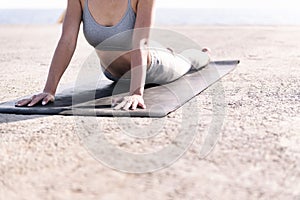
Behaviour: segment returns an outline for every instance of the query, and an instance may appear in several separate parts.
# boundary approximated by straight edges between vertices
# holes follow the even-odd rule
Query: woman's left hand
[[[143,95],[133,94],[134,95],[124,97],[119,100],[115,101],[116,102],[121,102],[117,104],[114,108],[116,110],[122,109],[123,110],[128,110],[130,109],[135,110],[138,106],[142,108],[143,109],[147,108],[146,107],[145,102],[144,104],[144,100],[142,96]],[[114,101],[113,104],[115,104]]]

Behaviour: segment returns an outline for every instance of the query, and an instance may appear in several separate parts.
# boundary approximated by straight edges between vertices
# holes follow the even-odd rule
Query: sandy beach
[[[208,132],[212,118],[212,95],[217,86],[213,86],[190,101],[187,105],[196,108],[200,113],[198,126],[194,127],[197,131],[195,141],[184,155],[170,167],[152,173],[140,174],[123,173],[105,166],[90,154],[76,133],[73,116],[27,116],[0,114],[0,199],[11,200],[19,199],[42,200],[93,200],[125,200],[129,199],[150,200],[154,199],[173,200],[265,199],[300,200],[300,45],[300,27],[286,26],[169,26],[167,28],[188,36],[201,45],[211,47],[213,60],[239,59],[241,63],[236,69],[222,80],[225,93],[226,112],[218,143],[209,155],[201,160],[198,155],[203,139]],[[41,91],[44,85],[51,59],[61,32],[61,25],[0,25],[0,103]],[[109,141],[117,147],[128,151],[143,152],[149,151],[167,144],[178,131],[175,125],[162,130],[162,135],[150,141],[132,140],[122,133],[116,119],[103,117],[97,119]],[[76,79],[82,64],[93,51],[80,32],[76,50],[72,60],[60,83],[60,88],[71,85]],[[168,116],[166,120],[181,123],[181,108]],[[148,119],[138,118],[133,121],[141,126],[150,123]]]

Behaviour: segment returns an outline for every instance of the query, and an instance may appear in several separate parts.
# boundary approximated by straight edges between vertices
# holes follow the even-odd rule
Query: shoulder
[[[137,0],[139,1],[137,7],[137,13],[136,11],[137,16],[136,21],[135,28],[147,27],[151,27],[153,25],[155,14],[155,8],[154,3],[155,5],[155,0]]]
[[[154,5],[155,1],[156,0],[137,0],[137,4],[140,5],[140,4],[145,5],[145,4],[148,5]]]
[[[68,18],[71,18],[69,19],[78,18],[79,15],[81,19],[81,17],[83,9],[83,4],[85,0],[68,0],[67,3],[66,17],[67,15],[72,16]]]
[[[86,0],[77,0],[75,1],[79,1],[80,4],[82,8],[84,7],[85,3]]]
[[[84,3],[86,0],[67,0],[67,8],[74,7],[75,7],[83,9]]]
[[[145,9],[149,10],[153,10],[155,5],[155,0],[136,0],[137,2],[137,11],[141,10],[139,9],[145,10]]]
[[[150,6],[154,4],[155,0],[131,0],[131,5],[135,13],[137,13],[138,8],[141,4],[143,5]]]

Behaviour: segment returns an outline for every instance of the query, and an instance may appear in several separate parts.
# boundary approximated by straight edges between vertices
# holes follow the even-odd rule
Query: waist
[[[119,78],[123,76],[126,78],[130,78],[130,75],[127,75],[127,77],[125,77],[126,75],[124,74],[129,74],[131,73],[126,73],[131,70],[131,52],[124,53],[126,54],[121,55],[115,59],[109,58],[111,59],[107,59],[107,57],[99,55],[98,53],[98,55],[100,59],[100,65],[102,69],[103,73],[105,71],[109,72],[112,76]],[[147,55],[147,70],[150,68],[151,64],[151,56],[150,50]],[[110,52],[105,52],[108,53]]]

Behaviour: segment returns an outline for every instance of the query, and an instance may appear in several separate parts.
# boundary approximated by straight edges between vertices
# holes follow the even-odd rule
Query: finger
[[[115,97],[117,98],[113,98],[112,101],[112,107],[115,107],[116,105],[117,104],[121,102],[122,102],[123,98],[121,97]]]
[[[31,102],[31,98],[26,98],[28,99],[23,99],[19,101],[14,105],[18,106],[22,106],[26,105]]]
[[[123,108],[125,110],[129,110],[130,106],[131,107],[133,103],[132,101],[127,101],[127,102]]]
[[[142,109],[146,109],[146,105],[145,105],[144,101],[140,101],[138,104],[138,107],[139,105]]]
[[[134,101],[132,104],[131,109],[134,110],[136,109],[138,105],[138,101]]]
[[[36,97],[36,95],[33,95],[32,97],[25,99],[20,100],[17,104],[19,104],[16,106],[21,106],[28,105],[32,100],[32,99]]]
[[[50,102],[54,102],[54,96],[50,94],[49,94],[43,99],[42,104],[43,105],[45,105],[49,103]]]
[[[30,107],[35,105],[39,102],[44,98],[46,94],[42,94],[44,93],[38,95],[34,95],[34,97],[28,105]]]
[[[116,99],[112,99],[112,101],[111,106],[114,107],[116,106],[116,101],[117,103]]]
[[[128,102],[124,100],[125,101],[123,101],[116,106],[115,105],[114,110],[117,110],[123,108],[121,107],[125,107],[123,106]]]
[[[129,99],[128,98],[127,96],[122,96],[124,97],[120,96],[115,98],[116,102],[116,103],[120,103],[125,100]]]

